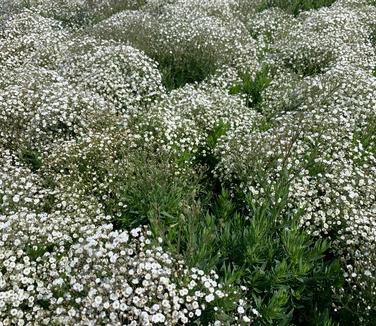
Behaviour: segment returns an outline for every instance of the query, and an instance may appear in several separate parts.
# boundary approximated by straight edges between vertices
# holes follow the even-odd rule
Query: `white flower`
[[[94,300],[95,304],[99,306],[102,302],[102,300],[103,300],[101,296],[96,296]]]
[[[212,293],[205,296],[205,301],[209,303],[213,301],[214,301],[215,298],[213,294]]]
[[[368,276],[372,276],[372,274],[369,270],[365,270],[364,273],[364,275]]]
[[[237,312],[240,314],[244,314],[245,312],[244,308],[241,306],[240,305],[237,309]]]
[[[244,322],[249,323],[251,322],[251,319],[247,316],[243,316],[243,318],[242,318]]]
[[[161,322],[162,324],[165,320],[165,316],[161,313],[158,313],[152,316],[152,322],[157,323]]]

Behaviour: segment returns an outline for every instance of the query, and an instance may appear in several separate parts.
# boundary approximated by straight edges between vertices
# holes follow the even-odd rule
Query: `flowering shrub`
[[[2,242],[6,241],[11,247],[4,246],[0,259],[3,267],[0,275],[1,293],[0,316],[3,323],[18,323],[25,324],[29,322],[44,324],[56,323],[69,324],[82,324],[104,322],[114,324],[147,325],[163,323],[174,325],[180,322],[184,324],[191,320],[199,317],[212,302],[225,296],[216,274],[205,275],[203,271],[196,269],[188,270],[180,261],[176,261],[160,247],[151,246],[148,238],[152,233],[135,228],[130,232],[113,231],[111,223],[97,226],[81,220],[87,213],[76,210],[77,220],[72,216],[69,220],[76,223],[64,226],[65,215],[27,212],[21,212],[6,216],[2,215],[0,220],[3,231]],[[105,217],[97,217],[100,222]]]
[[[2,67],[2,74],[7,74],[3,70],[8,68],[12,69],[21,66],[30,62],[34,62],[43,65],[45,60],[50,60],[50,58],[38,57],[39,52],[46,48],[52,48],[56,46],[66,38],[68,33],[62,29],[62,25],[53,19],[45,18],[28,10],[25,10],[17,14],[11,15],[8,19],[4,21],[0,30],[0,37],[1,41],[0,48],[0,62]]]
[[[91,128],[95,128],[95,124],[103,123],[108,115],[107,111],[113,110],[111,105],[95,94],[75,88],[60,75],[53,71],[31,66],[26,66],[13,71],[14,79],[2,81],[4,86],[0,91],[2,101],[0,102],[1,110],[0,120],[1,130],[1,145],[14,150],[25,148],[31,148],[41,152],[46,151],[49,145],[56,140],[69,139],[83,133]],[[27,72],[23,71],[26,67],[30,68]]]
[[[96,40],[80,38],[67,45],[68,49],[62,61],[58,63],[60,68],[60,73],[73,83],[80,86],[93,91],[99,94],[109,103],[113,104],[120,112],[129,114],[133,112],[141,109],[149,104],[155,99],[164,93],[164,89],[161,83],[161,77],[156,65],[153,61],[138,50],[128,46],[108,43],[102,44]]]
[[[334,64],[349,65],[362,65],[361,68],[366,69],[372,68],[374,64],[374,51],[369,41],[369,30],[367,26],[353,10],[339,9],[333,8],[329,9],[325,8],[305,15],[305,19],[291,28],[286,37],[281,42],[276,44],[277,51],[280,52],[279,56],[284,62],[286,66],[292,68],[295,72],[305,75],[310,75],[322,72],[329,68]]]
[[[78,324],[105,322],[116,325],[125,323],[139,325],[166,323],[172,325],[197,319],[229,295],[218,281],[218,276],[213,272],[209,275],[198,269],[190,269],[153,242],[150,231],[143,228],[133,229],[129,232],[114,230],[110,221],[111,217],[102,213],[101,206],[94,197],[83,193],[72,185],[67,185],[63,188],[45,188],[43,181],[8,153],[4,152],[0,183],[1,206],[0,225],[2,230],[0,259],[2,267],[0,274],[0,320],[5,323]],[[249,319],[245,312],[247,302],[243,300],[238,304],[241,318]]]
[[[106,18],[119,11],[133,9],[137,9],[141,7],[145,4],[145,0],[59,0],[52,2],[44,0],[27,0],[28,7],[30,7],[39,14],[43,16],[52,18],[62,22],[66,26],[75,28],[80,27],[83,25],[91,25]]]
[[[210,156],[212,151],[212,146],[216,132],[223,133],[233,129],[248,130],[251,128],[256,117],[256,113],[245,106],[243,101],[240,98],[229,95],[224,90],[219,87],[215,88],[208,85],[202,84],[201,87],[197,87],[188,85],[178,90],[173,91],[169,97],[160,102],[150,110],[145,119],[139,124],[140,134],[144,130],[154,130],[158,132],[155,138],[167,151],[172,152],[189,154],[191,161],[200,156]]]
[[[257,0],[125,0],[39,0],[2,1],[0,11],[0,325],[273,325],[373,325],[376,317],[376,40],[376,4],[374,0],[271,1]]]
[[[374,293],[374,240],[373,227],[374,223],[375,159],[373,126],[375,113],[375,79],[370,74],[369,60],[374,61],[374,54],[351,65],[351,59],[345,63],[335,63],[334,67],[324,72],[315,71],[316,76],[303,77],[293,73],[275,72],[275,78],[263,92],[263,101],[260,109],[264,114],[264,122],[260,125],[261,129],[244,134],[236,131],[230,132],[220,140],[215,152],[219,160],[215,173],[224,180],[237,184],[246,192],[250,192],[260,200],[265,196],[275,192],[275,185],[286,169],[290,180],[290,208],[295,211],[303,210],[301,224],[315,236],[323,236],[332,240],[345,266],[347,281],[357,290],[366,309],[371,310],[373,305],[370,293]],[[358,70],[361,64],[365,70]],[[364,42],[369,42],[365,36]]]
[[[155,16],[154,12],[156,3],[145,7],[145,12],[122,12],[97,25],[94,34],[106,38],[111,38],[125,42],[130,42],[133,46],[143,50],[148,55],[156,60],[159,64],[165,86],[169,89],[176,88],[190,82],[201,81],[212,74],[224,64],[238,64],[252,63],[255,58],[255,46],[251,39],[247,37],[246,31],[242,23],[224,18],[218,13],[223,13],[217,4],[194,1],[179,1],[175,3],[159,5],[160,15]],[[229,10],[225,1],[223,5]]]

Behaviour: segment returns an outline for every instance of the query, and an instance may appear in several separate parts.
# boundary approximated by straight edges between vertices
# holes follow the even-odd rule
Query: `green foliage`
[[[44,244],[34,244],[27,247],[26,246],[26,251],[31,259],[38,259],[38,258],[43,256],[45,253],[50,252],[53,250],[54,246],[51,244],[46,245]]]
[[[162,77],[162,81],[167,90],[171,90],[179,88],[189,83],[200,82],[202,81],[215,72],[217,68],[213,61],[211,58],[199,53],[193,49],[191,51],[187,51],[179,57],[175,54],[164,53],[160,53],[152,57],[159,63],[159,67]]]
[[[319,144],[310,144],[309,149],[305,152],[304,157],[304,162],[305,162],[304,166],[308,171],[310,176],[312,177],[316,177],[320,174],[324,173],[326,170],[326,166],[318,160],[316,160],[320,158],[320,148]]]
[[[274,204],[268,200],[262,204],[253,202],[251,198],[247,200],[250,206],[251,217],[249,221],[245,216],[236,212],[236,207],[227,192],[223,192],[219,197],[217,204],[209,223],[202,226],[197,234],[201,235],[200,240],[196,244],[196,250],[191,250],[189,256],[195,253],[197,249],[204,247],[213,253],[208,257],[216,257],[218,268],[228,266],[234,271],[237,281],[247,285],[249,299],[253,300],[257,308],[263,316],[261,324],[268,324],[289,325],[292,321],[301,325],[316,325],[313,319],[315,310],[323,311],[330,308],[332,300],[331,286],[338,289],[342,286],[342,274],[338,261],[330,259],[328,255],[330,244],[324,240],[315,241],[302,230],[298,224],[299,215],[287,217],[282,211],[286,202],[286,187],[279,191],[281,198],[280,204]],[[200,263],[200,259],[194,262]]]
[[[139,172],[135,172],[134,181],[127,180],[124,201],[130,204],[126,215],[120,219],[121,225],[134,226],[138,224],[148,222],[156,236],[163,238],[168,250],[182,256],[189,266],[196,266],[206,271],[219,270],[224,284],[242,284],[248,286],[247,296],[262,315],[258,323],[262,325],[333,325],[330,314],[333,297],[332,288],[339,289],[343,286],[341,269],[338,261],[330,255],[331,247],[329,241],[311,238],[299,225],[300,212],[290,216],[286,212],[288,193],[288,182],[283,178],[279,181],[275,198],[266,198],[263,202],[255,201],[250,195],[243,199],[234,197],[224,190],[218,196],[211,192],[206,193],[202,191],[205,178],[201,179],[201,186],[199,177],[190,180],[171,175],[161,161],[154,166],[148,161],[138,161]],[[219,127],[214,130],[209,143],[213,143],[225,131]]]
[[[136,227],[149,221],[166,226],[170,226],[176,224],[177,220],[181,215],[184,208],[190,206],[194,197],[195,198],[198,185],[197,177],[193,174],[189,176],[177,174],[174,167],[169,164],[167,156],[157,157],[140,152],[131,157],[128,169],[128,174],[123,176],[122,180],[119,182],[121,189],[120,201],[127,203],[127,207],[117,221],[121,226],[129,228]],[[107,210],[112,211],[109,205]]]
[[[25,8],[30,8],[32,4],[31,0],[22,0],[21,2],[21,6],[23,6]]]
[[[373,154],[376,154],[376,115],[372,116],[369,116],[367,120],[367,125],[354,133],[354,139],[355,143],[360,142],[364,149]]]
[[[257,72],[255,78],[248,72],[243,73],[241,77],[242,81],[241,83],[232,86],[229,91],[231,95],[242,94],[245,96],[246,104],[249,107],[253,107],[257,109],[259,108],[262,102],[262,94],[263,90],[267,88],[271,81],[269,74],[270,72],[268,67],[264,66],[261,70]]]
[[[315,310],[314,312],[313,319],[314,325],[331,326],[339,326],[340,324],[332,320],[328,311],[329,310],[319,311]]]
[[[224,136],[230,128],[229,125],[222,121],[217,125],[215,126],[209,135],[207,140],[208,146],[210,149],[214,149],[220,137]]]
[[[21,161],[22,162],[26,164],[33,172],[37,171],[42,165],[42,162],[40,154],[36,151],[30,148],[22,148],[19,152],[19,157]]]
[[[276,197],[267,199],[262,203],[254,201],[251,196],[247,200],[251,208],[252,217],[246,243],[247,243],[245,261],[246,271],[244,277],[249,287],[250,295],[254,298],[258,308],[267,324],[289,325],[293,321],[298,324],[315,325],[312,319],[314,315],[313,311],[319,307],[320,311],[330,308],[332,300],[331,286],[339,289],[342,285],[341,269],[338,261],[329,259],[330,244],[325,240],[314,240],[302,230],[298,223],[300,213],[290,216],[286,216],[284,209],[287,203],[288,189],[287,185],[282,181],[276,193]]]
[[[374,47],[376,46],[376,26],[374,26],[372,31],[371,33],[371,37],[370,35],[371,42]]]
[[[319,63],[306,56],[301,56],[303,57],[299,60],[292,63],[289,62],[284,64],[286,67],[298,75],[305,77],[309,76],[313,76],[322,73],[325,69],[330,63],[333,59],[333,58],[332,54],[324,53],[320,54],[324,59],[323,61]]]
[[[323,7],[327,7],[333,4],[336,0],[264,0],[264,2],[260,5],[259,10],[261,11],[265,10],[269,8],[276,7],[280,8],[296,16],[301,12],[316,9]]]
[[[207,142],[205,147],[201,149],[201,152],[205,150],[205,154],[200,154],[196,160],[196,162],[207,167],[207,171],[210,175],[210,173],[217,163],[217,158],[214,156],[213,151],[217,144],[219,139],[227,133],[230,127],[226,122],[220,121],[209,133],[207,138]]]

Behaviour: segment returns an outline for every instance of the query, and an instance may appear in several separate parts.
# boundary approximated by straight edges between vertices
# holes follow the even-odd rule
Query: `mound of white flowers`
[[[199,317],[211,304],[227,296],[214,271],[209,275],[198,269],[188,269],[182,261],[178,261],[151,239],[151,232],[146,228],[136,228],[129,232],[115,230],[110,222],[111,217],[103,214],[95,198],[84,197],[70,188],[64,192],[43,188],[43,181],[5,150],[1,158],[0,181],[0,196],[2,200],[0,219],[1,238],[0,270],[0,318],[2,325],[16,324],[21,325],[33,324],[48,325],[55,323],[67,325],[91,325],[99,323],[118,325],[184,324]],[[56,204],[53,209],[47,207],[52,197]],[[244,300],[239,303],[239,308],[246,304]],[[248,318],[243,312],[239,317]]]

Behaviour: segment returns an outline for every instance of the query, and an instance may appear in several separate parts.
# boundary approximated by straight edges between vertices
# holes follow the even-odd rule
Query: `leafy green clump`
[[[336,0],[266,0],[260,5],[259,10],[261,11],[269,8],[276,7],[280,8],[296,16],[303,11],[313,10],[318,9],[322,7],[327,7],[333,4]]]
[[[133,190],[123,199],[139,210],[139,216],[146,216],[155,235],[163,237],[169,250],[184,257],[190,266],[197,266],[206,271],[219,270],[223,284],[241,284],[247,287],[247,298],[262,315],[262,324],[271,325],[289,325],[293,323],[297,325],[336,325],[332,322],[333,314],[331,304],[336,301],[334,293],[343,286],[343,276],[339,262],[331,253],[331,243],[327,240],[315,239],[308,235],[299,225],[300,212],[293,215],[286,215],[285,210],[288,200],[288,185],[284,179],[280,181],[274,198],[268,198],[263,202],[253,200],[252,196],[247,196],[242,199],[232,196],[225,189],[218,195],[213,194],[210,187],[206,192],[204,182],[208,182],[208,178],[200,179],[198,175],[198,183],[192,184],[191,192],[183,195],[188,187],[180,177],[169,178],[166,170],[149,168],[150,173],[141,180],[141,171],[145,171],[143,164],[139,164],[140,171],[136,188],[133,183],[129,188]],[[135,216],[129,215],[129,220],[122,220],[123,223],[134,226]]]
[[[36,151],[29,148],[22,148],[24,149],[20,150],[19,156],[20,160],[30,167],[30,169],[34,172],[38,170],[42,165],[42,161],[39,153]]]
[[[267,323],[273,324],[277,322],[281,325],[290,325],[292,321],[299,325],[317,325],[314,317],[319,313],[323,314],[331,309],[330,307],[333,300],[332,288],[340,289],[343,283],[341,269],[338,261],[330,258],[330,243],[324,240],[314,240],[301,229],[297,221],[299,215],[286,217],[282,221],[277,218],[284,206],[274,206],[269,203],[260,204],[252,203],[254,216],[251,220],[249,233],[247,234],[245,263],[246,267],[245,275],[249,289],[258,309],[263,316]],[[284,196],[284,189],[280,195]]]
[[[159,62],[159,67],[162,77],[162,82],[168,91],[179,88],[189,83],[200,82],[202,81],[215,72],[216,68],[217,68],[213,62],[209,57],[201,56],[195,53],[187,53],[180,58],[175,55],[163,54],[154,58]]]
[[[243,94],[245,97],[246,105],[249,107],[254,107],[258,110],[262,102],[262,92],[267,88],[271,81],[269,69],[266,65],[261,70],[257,72],[255,78],[248,72],[243,73],[241,77],[242,82],[234,85],[230,89],[230,95]]]

